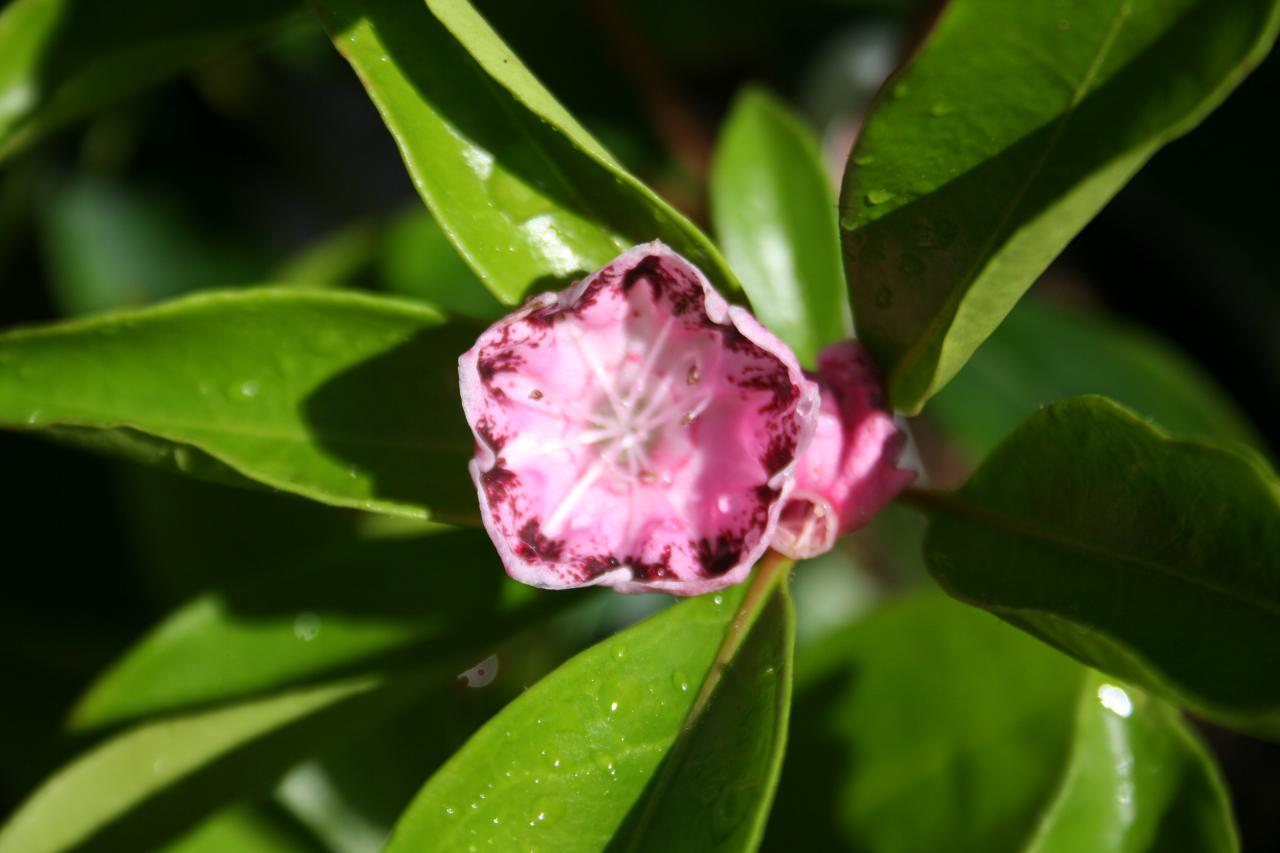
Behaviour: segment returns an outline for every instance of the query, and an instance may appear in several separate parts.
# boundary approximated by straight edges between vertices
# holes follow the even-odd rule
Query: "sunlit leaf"
[[[794,350],[803,363],[812,367],[819,349],[825,344],[848,337],[851,327],[842,267],[834,198],[813,133],[767,93],[750,88],[739,97],[722,132],[712,172],[711,187],[714,223],[727,257],[739,275],[756,315]]]
[[[1157,149],[1199,123],[1268,52],[1280,23],[1275,0],[1115,0],[1095,3],[972,0],[948,4],[922,50],[878,96],[851,156],[841,197],[847,269],[859,334],[887,372],[894,406],[914,413],[953,376],[1066,244]]]
[[[587,650],[538,683],[489,722],[431,779],[397,826],[389,851],[490,843],[515,850],[533,846],[562,851],[699,849],[750,849],[762,831],[781,759],[790,694],[791,610],[782,571],[776,566],[759,571],[755,583],[684,602]]]
[[[134,457],[150,457],[178,470],[225,471],[322,502],[415,517],[472,518],[476,500],[465,466],[474,446],[458,404],[455,358],[474,341],[475,329],[444,326],[439,312],[419,304],[339,292],[248,290],[195,296],[155,308],[0,334],[0,426],[26,430],[57,429],[60,438],[75,439],[71,430],[109,429]]]
[[[722,287],[735,288],[732,275],[710,242],[699,230],[618,165],[545,90],[467,3],[456,0],[322,0],[320,6],[335,45],[353,66],[395,138],[414,183],[436,219],[483,282],[505,303],[514,304],[535,290],[563,284],[573,277],[596,270],[629,246],[660,238],[690,259]]]

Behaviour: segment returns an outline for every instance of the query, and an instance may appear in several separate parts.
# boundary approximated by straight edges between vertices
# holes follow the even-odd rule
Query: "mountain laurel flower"
[[[794,469],[818,422],[819,388],[805,376],[792,352],[743,308],[728,305],[696,267],[658,241],[628,250],[596,273],[558,293],[542,293],[486,330],[459,361],[462,404],[478,445],[469,470],[478,489],[482,519],[510,576],[527,584],[554,589],[603,584],[625,592],[659,591],[692,596],[741,582],[771,543],[794,482]]]
[[[830,550],[838,536],[863,526],[914,479],[914,472],[895,467],[906,437],[897,426],[885,400],[881,376],[865,350],[857,341],[849,340],[829,345],[819,354],[816,378],[821,390],[820,412],[813,440],[802,453],[797,467],[795,488],[784,507],[772,544],[775,549],[794,559],[810,558]]]

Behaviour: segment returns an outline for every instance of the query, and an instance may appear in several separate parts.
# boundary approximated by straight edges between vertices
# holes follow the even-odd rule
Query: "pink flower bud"
[[[543,293],[485,331],[459,362],[462,403],[478,444],[470,469],[478,490],[483,521],[511,577],[544,589],[606,584],[624,592],[661,591],[690,596],[740,583],[772,541],[780,512],[793,485],[796,459],[811,440],[818,412],[818,387],[804,376],[793,353],[743,308],[728,305],[696,267],[657,241],[630,249],[593,275],[559,293]]]
[[[881,377],[865,350],[854,340],[831,344],[819,354],[817,378],[821,394],[820,411],[813,439],[801,455],[796,472],[796,486],[784,508],[772,544],[775,549],[795,559],[814,557],[831,549],[838,535],[860,528],[914,480],[914,472],[895,467],[906,438],[895,423],[885,401]]]

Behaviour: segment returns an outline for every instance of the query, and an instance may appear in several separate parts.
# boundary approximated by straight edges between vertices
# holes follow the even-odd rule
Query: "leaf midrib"
[[[960,497],[929,492],[916,492],[911,498],[930,511],[937,511],[977,520],[993,528],[1031,539],[1038,540],[1106,560],[1123,563],[1148,572],[1172,579],[1228,599],[1237,604],[1280,618],[1280,602],[1254,596],[1213,582],[1202,576],[1187,573],[1179,567],[1157,562],[1138,555],[1112,549],[1041,525],[1033,521],[1023,519],[971,503]]]

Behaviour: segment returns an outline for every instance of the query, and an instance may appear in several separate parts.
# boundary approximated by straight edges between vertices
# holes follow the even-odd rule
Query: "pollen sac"
[[[887,405],[880,374],[861,345],[851,340],[828,345],[819,355],[816,379],[820,389],[820,408],[814,438],[802,453],[796,471],[796,484],[785,505],[771,546],[794,559],[814,557],[831,549],[837,536],[863,526],[915,478],[914,472],[896,467],[906,436],[897,426]]]
[[[661,591],[681,595],[701,594],[740,582],[769,545],[793,483],[796,459],[810,441],[818,415],[818,387],[804,376],[793,353],[742,308],[728,305],[693,264],[658,242],[632,248],[588,278],[559,293],[543,293],[488,329],[459,361],[462,403],[478,445],[470,469],[478,491],[483,521],[510,575],[543,589],[605,584],[623,592]]]

